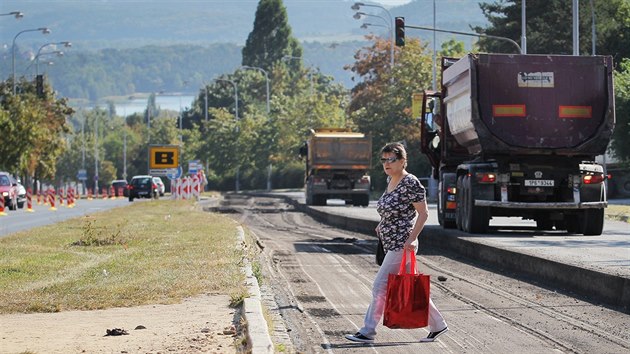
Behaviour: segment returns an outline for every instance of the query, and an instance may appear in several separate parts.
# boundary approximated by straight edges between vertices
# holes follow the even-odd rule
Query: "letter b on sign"
[[[174,163],[174,154],[171,152],[157,151],[159,152],[155,152],[155,160],[156,164],[161,165],[173,165]]]

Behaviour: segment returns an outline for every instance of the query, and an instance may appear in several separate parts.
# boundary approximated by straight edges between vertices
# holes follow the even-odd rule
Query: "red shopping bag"
[[[390,274],[388,278],[386,301],[384,313],[383,325],[389,328],[396,329],[422,328],[428,326],[428,317],[430,286],[430,275],[416,274],[416,260],[415,253],[410,251],[404,250],[403,256],[398,274]],[[411,261],[410,273],[406,273],[406,262],[407,254],[409,252]]]

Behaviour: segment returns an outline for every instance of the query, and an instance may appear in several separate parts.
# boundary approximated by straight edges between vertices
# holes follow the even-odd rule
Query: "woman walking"
[[[377,210],[381,218],[376,230],[385,250],[385,257],[373,283],[372,299],[364,319],[364,325],[357,333],[344,336],[349,340],[366,343],[372,343],[377,333],[376,328],[380,322],[384,312],[388,276],[398,272],[404,251],[412,250],[416,254],[418,246],[417,238],[423,228],[428,216],[428,209],[425,197],[425,189],[417,178],[406,171],[407,161],[407,155],[404,146],[399,143],[389,143],[381,149],[381,161],[385,172],[388,176],[388,187],[377,203]],[[429,335],[419,340],[423,342],[431,342],[448,331],[447,323],[429,298]]]

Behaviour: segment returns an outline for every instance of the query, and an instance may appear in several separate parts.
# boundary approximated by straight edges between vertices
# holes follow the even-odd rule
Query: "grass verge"
[[[247,294],[241,269],[243,253],[236,246],[236,222],[220,215],[204,212],[192,202],[163,200],[136,203],[124,208],[119,208],[19,233],[0,239],[0,313],[31,312],[53,312],[65,310],[86,310],[154,304],[176,303],[184,298],[204,293],[228,294],[233,298],[242,298]]]
[[[625,222],[630,224],[630,205],[609,205],[605,210],[605,216],[607,219]]]

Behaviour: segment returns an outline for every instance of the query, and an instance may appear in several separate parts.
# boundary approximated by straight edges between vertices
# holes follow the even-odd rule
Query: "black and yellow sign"
[[[169,145],[167,146],[150,146],[149,151],[150,169],[160,169],[175,168],[179,167],[179,146],[173,145]]]

